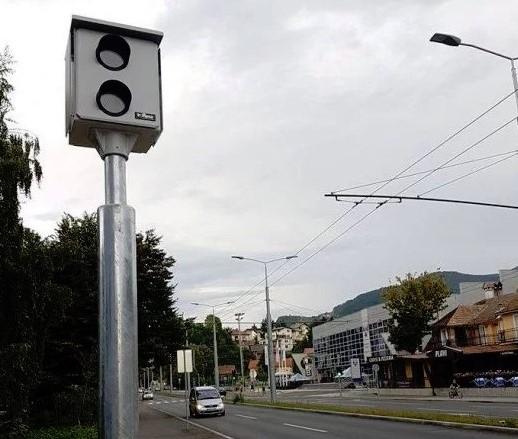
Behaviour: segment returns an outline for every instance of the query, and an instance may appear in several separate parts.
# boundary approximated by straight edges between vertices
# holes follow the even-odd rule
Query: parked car
[[[142,400],[152,400],[154,399],[154,395],[152,391],[150,390],[144,390],[142,394]]]
[[[215,387],[209,386],[201,386],[199,387],[195,387],[191,390],[189,398],[189,412],[191,417],[195,417],[203,415],[216,415],[225,416],[225,407],[219,391]]]

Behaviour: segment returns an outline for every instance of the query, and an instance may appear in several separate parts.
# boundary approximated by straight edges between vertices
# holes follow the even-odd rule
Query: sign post
[[[131,152],[145,153],[155,144],[162,131],[160,61],[159,47],[163,34],[159,32],[73,15],[66,55],[66,130],[70,144],[96,149],[104,162],[105,188],[105,204],[98,209],[99,247],[99,439],[135,439],[138,431],[138,411],[137,390],[138,384],[137,299],[135,219],[135,210],[126,203],[126,162]]]
[[[179,374],[184,372],[185,380],[185,398],[186,418],[189,419],[189,408],[190,378],[190,374],[193,370],[192,350],[189,349],[185,350],[177,350],[177,370]]]

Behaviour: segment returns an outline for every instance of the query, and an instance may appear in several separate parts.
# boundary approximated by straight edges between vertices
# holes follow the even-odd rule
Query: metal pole
[[[105,205],[98,208],[99,242],[99,372],[100,424],[99,439],[135,439],[138,429],[138,403],[135,392],[138,385],[137,304],[135,220],[135,210],[126,204],[126,160],[137,136],[111,131],[99,131],[95,133],[99,144],[99,151],[104,161],[105,181]]]
[[[170,393],[172,394],[173,389],[172,372],[172,364],[170,364],[169,367],[169,377]]]
[[[273,404],[276,399],[275,367],[275,359],[273,355],[272,327],[270,307],[270,302],[268,282],[267,265],[268,264],[264,263],[265,275],[265,292],[266,296],[267,318],[268,347],[268,370],[270,385],[270,400]]]
[[[159,366],[160,380],[160,382],[159,387],[161,392],[163,389],[163,379],[162,370],[162,366]]]
[[[245,383],[244,372],[244,367],[243,354],[242,345],[241,328],[240,324],[243,317],[244,313],[236,313],[236,317],[238,322],[238,331],[239,337],[238,342],[239,340],[240,360],[241,372],[242,386],[244,387]]]
[[[214,368],[215,382],[215,386],[219,391],[219,376],[218,361],[217,340],[216,332],[215,311],[215,307],[213,306],[213,333],[214,355]]]
[[[184,350],[183,360],[184,366],[184,377],[185,397],[185,403],[186,415],[186,419],[190,418],[189,417],[188,409],[189,407],[189,398],[188,391],[186,365],[186,350]]]
[[[511,71],[514,89],[515,91],[515,99],[517,107],[518,110],[518,81],[514,59],[511,59]]]

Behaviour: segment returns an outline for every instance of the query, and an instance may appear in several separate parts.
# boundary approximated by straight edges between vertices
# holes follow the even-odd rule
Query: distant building
[[[234,365],[219,365],[218,368],[219,376],[221,381],[228,383],[232,381],[233,377],[235,377],[237,372],[236,373],[236,369]]]
[[[279,343],[279,347],[289,352],[292,351],[294,343],[293,336],[293,332],[291,328],[283,327],[272,328],[272,339],[275,345],[278,339]]]
[[[255,344],[259,344],[262,339],[262,335],[259,329],[254,328],[250,328],[240,331],[236,329],[231,331],[231,335],[233,340],[237,343],[242,343],[243,347],[248,347]]]
[[[491,378],[502,376],[507,379],[518,374],[518,293],[500,295],[483,300],[471,305],[460,305],[433,324],[432,338],[428,344],[427,349],[433,364],[433,377],[435,385],[448,385],[448,381],[453,375],[463,384],[467,384],[480,375]]]
[[[415,362],[422,363],[427,359],[425,352],[413,355],[407,352],[397,352],[389,340],[388,325],[390,321],[390,316],[382,303],[313,327],[313,346],[315,353],[315,366],[322,380],[332,380],[335,375],[351,366],[351,359],[358,358],[363,373],[372,374],[372,364],[377,363],[380,367],[380,380],[386,383],[406,382],[415,385],[427,385],[428,379],[423,369],[423,364],[415,366]],[[447,308],[437,317],[441,318],[460,305],[469,305],[484,299],[490,298],[497,294],[514,293],[518,285],[518,270],[500,270],[502,289],[498,285],[490,286],[481,282],[460,283],[460,294],[453,294],[447,298]],[[423,340],[422,347],[426,346],[432,335],[428,335]],[[393,361],[399,357],[401,361]]]
[[[294,343],[300,342],[304,340],[307,336],[309,332],[309,327],[306,323],[300,322],[299,323],[295,323],[289,326],[292,331],[292,336]]]

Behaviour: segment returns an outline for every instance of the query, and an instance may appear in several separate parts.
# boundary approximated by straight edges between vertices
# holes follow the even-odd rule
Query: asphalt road
[[[321,414],[242,406],[226,404],[226,417],[196,418],[193,422],[206,426],[228,439],[256,439],[260,438],[307,439],[321,438],[326,439],[350,437],[356,439],[375,439],[386,438],[413,439],[417,437],[421,439],[436,438],[447,439],[503,439],[517,436],[490,432],[447,428],[438,426],[355,418]],[[185,413],[185,405],[183,399],[157,396],[155,400],[141,403],[151,408],[174,415],[183,417]]]

